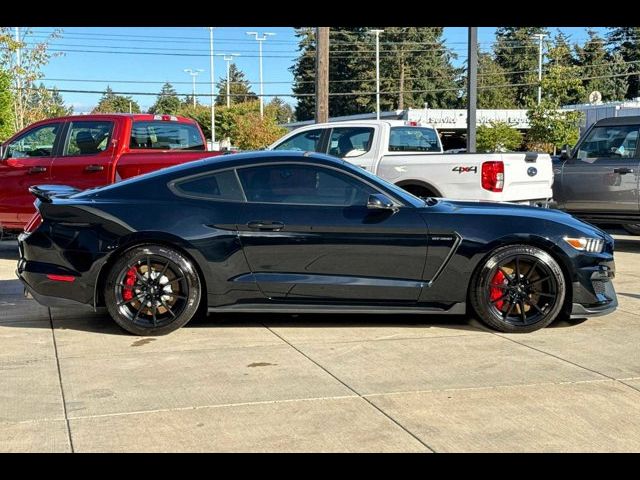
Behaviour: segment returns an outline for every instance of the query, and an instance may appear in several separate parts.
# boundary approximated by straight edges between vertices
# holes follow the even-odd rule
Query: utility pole
[[[215,136],[215,87],[214,64],[213,37],[213,27],[209,27],[210,47],[210,78],[211,100],[211,149],[214,150]]]
[[[328,123],[329,63],[329,27],[316,27],[316,81],[315,88],[315,119],[316,123]]]
[[[379,37],[380,33],[384,32],[384,30],[378,29],[372,29],[367,33],[375,34],[376,38],[376,117],[379,121],[380,117],[380,83],[379,60]]]
[[[477,27],[468,27],[468,65],[467,88],[467,153],[476,153],[476,117],[477,95],[477,79],[478,59],[477,36]]]
[[[226,69],[226,106],[230,108],[230,64],[234,57],[241,55],[238,53],[233,53],[228,55],[223,53],[224,54],[218,54],[227,62]]]
[[[542,61],[543,57],[542,52],[542,46],[543,38],[547,35],[543,34],[537,34],[533,36],[539,40],[539,45],[538,68],[538,86],[537,99],[537,103],[539,106],[541,102],[542,90],[541,82],[542,78]]]
[[[21,73],[16,71],[16,83],[17,91],[18,107],[18,111],[16,117],[17,126],[17,130],[22,130],[24,127],[24,120],[22,104],[23,93],[22,90]],[[15,27],[15,41],[17,42],[16,57],[16,65],[19,70],[21,66],[21,58],[20,35],[20,27]]]
[[[259,70],[260,92],[260,113],[261,119],[263,116],[263,94],[263,74],[262,51],[262,43],[266,40],[268,36],[274,36],[276,33],[268,32],[264,32],[261,37],[257,32],[246,32],[247,35],[253,35],[259,44]]]
[[[192,79],[192,90],[193,106],[196,107],[196,78],[200,73],[204,71],[205,70],[199,69],[184,69],[184,73],[185,72],[191,75]]]

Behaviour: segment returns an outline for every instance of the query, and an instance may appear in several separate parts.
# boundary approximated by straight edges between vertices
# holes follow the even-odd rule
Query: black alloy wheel
[[[548,253],[536,247],[524,245],[514,245],[497,249],[484,263],[477,272],[472,282],[471,303],[481,320],[491,327],[504,332],[530,332],[546,326],[553,322],[562,310],[566,295],[566,283],[560,266]]]
[[[137,335],[162,335],[182,327],[193,317],[198,309],[201,297],[201,283],[198,275],[190,260],[180,253],[167,247],[155,245],[145,245],[128,250],[113,266],[107,280],[105,290],[105,300],[109,313],[116,322],[126,330]]]

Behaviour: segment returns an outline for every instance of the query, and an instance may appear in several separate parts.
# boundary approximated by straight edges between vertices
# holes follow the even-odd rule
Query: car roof
[[[358,126],[362,125],[369,126],[376,126],[385,123],[391,126],[423,127],[430,128],[434,128],[433,125],[425,123],[419,123],[413,126],[409,121],[396,119],[388,119],[374,120],[366,119],[364,120],[350,120],[331,122],[319,123],[307,125],[294,129],[293,132],[297,131],[317,128],[337,127],[344,126]]]
[[[624,116],[620,117],[614,117],[606,118],[599,120],[595,123],[595,126],[610,126],[633,125],[640,125],[640,116]]]

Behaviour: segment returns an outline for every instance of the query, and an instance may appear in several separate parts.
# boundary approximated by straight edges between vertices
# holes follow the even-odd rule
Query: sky
[[[52,59],[43,69],[45,86],[65,90],[86,90],[102,92],[109,85],[116,92],[146,92],[154,95],[131,95],[145,112],[153,103],[164,81],[172,83],[179,94],[186,95],[192,92],[192,78],[184,69],[203,70],[196,78],[196,93],[210,93],[209,32],[208,27],[116,27],[69,27],[63,29],[61,38],[53,40],[50,45],[51,51],[63,54]],[[253,90],[259,94],[259,65],[258,42],[246,33],[251,31],[276,33],[263,42],[263,71],[264,93],[274,95],[291,94],[292,73],[288,70],[297,56],[297,43],[293,28],[283,27],[215,27],[214,32],[214,67],[216,82],[226,75],[226,62],[220,55],[238,53],[235,62],[253,84]],[[446,27],[444,31],[445,44],[458,56],[454,63],[457,67],[467,59],[467,29],[463,27]],[[101,93],[62,92],[65,102],[73,107],[76,113],[88,112],[98,103]],[[553,35],[559,30],[570,36],[571,41],[582,42],[588,36],[584,27],[561,27],[549,29]],[[495,32],[495,27],[480,27],[477,32],[481,50],[490,48]],[[44,40],[53,29],[49,27],[37,27],[24,39],[30,44]],[[281,97],[286,101],[295,106],[293,97]],[[209,104],[209,96],[198,99],[205,104]]]

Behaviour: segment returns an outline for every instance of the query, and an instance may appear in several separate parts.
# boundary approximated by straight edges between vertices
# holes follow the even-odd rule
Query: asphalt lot
[[[557,324],[532,334],[514,335],[490,332],[473,319],[414,316],[227,315],[193,323],[165,337],[144,338],[127,335],[107,317],[82,310],[47,309],[22,296],[22,288],[14,273],[17,255],[15,242],[0,242],[0,452],[265,451],[467,452],[484,451],[640,451],[640,237],[616,235],[616,287],[621,307],[612,315]]]

